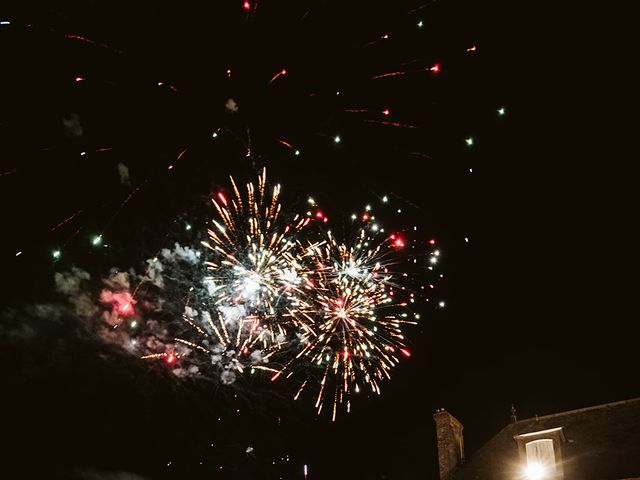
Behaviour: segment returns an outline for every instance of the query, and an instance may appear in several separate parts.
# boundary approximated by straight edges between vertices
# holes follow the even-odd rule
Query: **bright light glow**
[[[439,64],[435,64],[430,69],[432,72],[436,73],[436,74],[440,72],[440,68]]]
[[[187,223],[185,226],[185,230],[188,231],[192,229],[192,226],[191,225]]]
[[[56,250],[52,252],[52,255],[54,259],[59,259],[61,255],[61,251],[60,250]]]
[[[472,146],[474,145],[474,141],[473,137],[469,137],[465,139],[465,142],[467,146]]]
[[[216,138],[218,137],[218,133],[217,132],[213,132],[212,137],[212,138]]]
[[[525,475],[527,479],[532,480],[541,480],[547,477],[546,470],[544,466],[538,463],[529,463],[525,470]]]
[[[388,197],[385,195],[382,199],[382,200],[384,203],[388,202]]]
[[[96,235],[98,236],[94,236],[92,240],[92,245],[97,246],[99,246],[102,242],[102,236],[100,235]]]
[[[243,8],[248,11],[249,9],[250,11],[251,5],[249,1],[245,1],[243,4]]]
[[[422,28],[424,24],[422,20],[420,20],[419,22],[418,20],[417,26],[418,28]]]
[[[382,111],[382,114],[386,116],[390,115],[390,110],[388,109],[386,109]]]
[[[504,116],[506,112],[506,109],[503,107],[502,107],[498,109],[497,112],[499,116]]]
[[[341,139],[339,135],[336,135],[334,138],[334,142],[337,144],[341,142]]]
[[[244,281],[244,293],[246,297],[250,298],[261,288],[260,279],[259,275],[255,274],[251,274],[251,275],[247,277]]]
[[[296,156],[299,156],[301,152],[300,151],[296,149],[294,153]]]

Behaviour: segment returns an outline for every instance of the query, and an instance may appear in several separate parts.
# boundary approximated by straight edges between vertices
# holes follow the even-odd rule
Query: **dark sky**
[[[609,103],[614,82],[586,69],[586,50],[597,42],[561,31],[563,26],[580,23],[583,13],[553,11],[549,16],[504,4],[454,0],[438,2],[410,14],[421,2],[259,2],[256,12],[246,16],[241,2],[61,2],[54,8],[28,2],[0,13],[1,26],[0,197],[2,212],[3,306],[2,359],[6,453],[26,479],[35,468],[54,478],[107,478],[103,472],[132,472],[151,478],[302,478],[302,464],[309,464],[311,478],[438,478],[433,411],[444,406],[464,423],[468,453],[473,451],[507,423],[512,402],[522,418],[640,395],[633,333],[637,260],[632,224],[636,216],[618,116],[622,108]],[[414,356],[399,367],[378,398],[356,402],[352,413],[334,424],[285,399],[286,391],[260,392],[261,385],[245,384],[240,395],[196,383],[181,384],[84,337],[64,314],[50,323],[33,320],[29,305],[52,301],[53,272],[88,263],[97,270],[134,265],[180,237],[183,221],[204,218],[206,195],[232,175],[249,177],[262,164],[291,191],[292,200],[303,204],[307,194],[320,198],[337,217],[361,206],[370,192],[394,194],[426,235],[437,237],[443,253],[445,309],[425,308],[422,324],[410,333]],[[391,109],[394,121],[418,125],[417,130],[374,126],[342,111],[346,108]],[[418,69],[439,63],[441,74],[421,73],[374,81],[368,78],[416,58]],[[138,195],[114,216],[130,188],[119,184],[116,164],[128,165],[132,184],[145,186]],[[104,230],[112,246],[105,254],[86,249],[91,232]],[[61,117],[78,114],[83,135],[65,134]],[[238,102],[240,114],[230,119],[222,107],[230,96]],[[246,159],[242,144],[247,126],[251,129],[253,160]],[[50,228],[79,209],[81,217],[53,233]],[[170,177],[165,169],[187,145],[189,149]],[[298,158],[275,140],[284,139],[304,152]],[[63,245],[64,259],[54,264],[49,252]],[[18,332],[25,321],[38,333],[26,338]],[[283,67],[288,75],[268,86],[269,79]],[[210,132],[225,125],[224,135],[214,143]],[[97,43],[69,39],[64,35],[81,35]],[[391,39],[364,46],[387,32]],[[337,147],[331,138],[339,133],[344,141]],[[463,141],[471,135],[476,141],[471,149]]]

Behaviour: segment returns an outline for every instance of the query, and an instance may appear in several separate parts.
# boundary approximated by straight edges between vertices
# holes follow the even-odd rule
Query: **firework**
[[[272,354],[285,348],[302,333],[310,331],[307,296],[306,292],[313,284],[308,279],[310,273],[308,257],[318,245],[305,245],[296,237],[302,229],[309,224],[310,219],[295,215],[289,223],[282,215],[279,200],[281,188],[278,184],[268,192],[265,170],[258,178],[257,188],[252,182],[246,185],[246,195],[242,196],[232,177],[231,182],[234,194],[230,200],[221,192],[212,201],[218,215],[213,224],[215,228],[208,231],[209,241],[202,244],[210,250],[212,258],[207,261],[208,275],[203,279],[203,283],[193,296],[194,305],[205,305],[205,309],[196,320],[197,312],[190,309],[183,319],[198,334],[199,344],[185,339],[177,339],[182,343],[212,356],[214,363],[222,358],[231,359],[234,369],[243,372],[243,362],[240,358],[245,357],[254,368],[259,363],[267,363]]]
[[[388,253],[394,242],[390,237],[370,249],[367,231],[363,226],[352,246],[337,242],[329,230],[325,243],[313,248],[315,287],[309,294],[308,304],[313,305],[313,330],[303,333],[301,349],[297,355],[296,360],[323,370],[315,405],[320,415],[326,403],[331,404],[332,419],[335,420],[339,405],[344,404],[348,413],[351,407],[350,395],[364,388],[370,389],[372,393],[380,394],[380,383],[390,377],[391,369],[398,363],[400,354],[410,355],[404,344],[402,324],[415,322],[405,320],[406,314],[399,311],[408,304],[394,300],[393,287],[395,276],[389,269],[393,262]],[[315,384],[305,379],[295,396],[296,400],[305,389],[310,389]]]

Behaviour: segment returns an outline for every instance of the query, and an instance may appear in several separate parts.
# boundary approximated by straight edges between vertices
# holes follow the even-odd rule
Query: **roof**
[[[521,478],[522,466],[514,436],[551,429],[561,428],[566,442],[562,445],[564,480],[616,480],[640,477],[640,398],[628,400],[569,411],[515,422],[507,426],[476,452],[467,463],[455,472],[451,480],[510,480]]]

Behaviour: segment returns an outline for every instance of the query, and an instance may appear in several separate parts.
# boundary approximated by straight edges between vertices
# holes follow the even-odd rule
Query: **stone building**
[[[445,409],[438,410],[434,415],[436,429],[440,476],[440,480],[640,480],[640,398],[628,400],[517,421],[513,408],[510,423],[465,461],[463,425]]]

